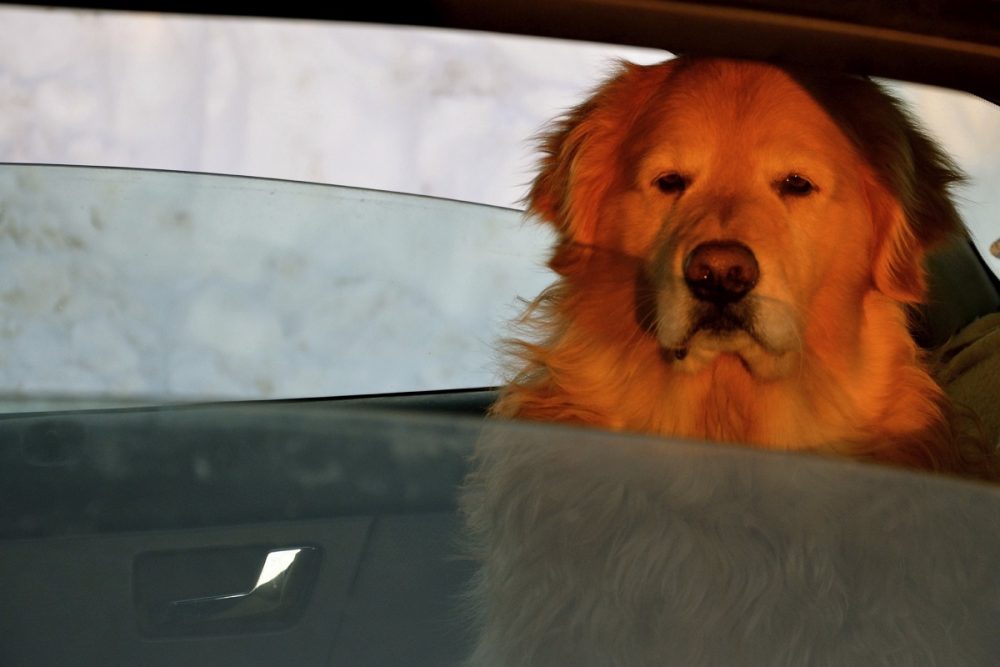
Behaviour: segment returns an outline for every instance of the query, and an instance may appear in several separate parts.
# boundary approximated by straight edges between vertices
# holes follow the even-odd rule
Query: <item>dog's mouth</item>
[[[699,332],[703,331],[715,336],[724,337],[731,335],[737,331],[744,331],[749,334],[753,335],[752,317],[742,309],[729,306],[723,307],[710,306],[702,309],[704,312],[696,314],[695,322],[691,329],[690,337]]]
[[[771,346],[755,325],[755,318],[750,304],[742,303],[719,306],[712,304],[699,304],[691,314],[691,324],[687,331],[675,344],[662,347],[665,360],[683,362],[696,347],[702,353],[712,356],[728,353],[737,356],[745,364],[749,363],[748,355],[757,359],[761,354],[779,356],[780,352]],[[751,349],[757,349],[751,354]]]

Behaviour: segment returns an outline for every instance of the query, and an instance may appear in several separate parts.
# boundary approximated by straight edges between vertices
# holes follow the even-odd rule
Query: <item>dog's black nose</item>
[[[687,256],[684,266],[684,279],[696,299],[721,304],[735,302],[744,297],[756,284],[759,278],[759,268],[753,253],[743,244],[733,241],[713,241],[700,244]]]

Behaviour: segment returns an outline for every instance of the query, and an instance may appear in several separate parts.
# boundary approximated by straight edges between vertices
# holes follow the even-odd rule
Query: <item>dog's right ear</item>
[[[595,96],[575,108],[558,120],[541,136],[540,147],[543,156],[538,174],[533,182],[527,201],[530,211],[556,226],[564,236],[573,236],[568,211],[572,176],[575,164],[579,161],[583,146],[591,133],[592,117],[596,113],[598,92]]]
[[[670,67],[670,63],[645,67],[622,62],[613,76],[607,81],[586,101],[555,122],[550,130],[542,135],[540,144],[543,155],[539,172],[526,199],[530,211],[556,227],[562,240],[588,245],[593,244],[602,208],[610,187],[624,170],[622,150],[632,126]]]

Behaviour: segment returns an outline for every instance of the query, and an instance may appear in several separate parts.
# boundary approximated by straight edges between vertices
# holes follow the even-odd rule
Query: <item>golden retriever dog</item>
[[[933,584],[958,556],[996,558],[969,540],[997,520],[961,508],[1000,506],[954,494],[991,494],[995,488],[856,465],[857,459],[975,478],[996,479],[993,453],[979,438],[966,437],[908,330],[908,310],[925,299],[924,257],[936,244],[965,231],[948,194],[962,174],[892,97],[869,79],[793,71],[761,63],[684,57],[653,66],[621,65],[615,75],[543,138],[544,157],[528,198],[530,212],[558,230],[550,265],[560,278],[530,306],[522,322],[529,335],[512,345],[519,366],[492,410],[494,417],[601,427],[549,436],[505,419],[488,422],[462,500],[469,535],[482,566],[472,598],[482,624],[473,665],[854,664],[938,660],[943,664],[987,664],[996,642],[980,620],[996,619],[996,560]],[[782,453],[767,468],[743,449],[718,466],[719,444],[691,445],[685,439],[842,455],[840,463]],[[671,436],[674,441],[629,446],[629,433]],[[924,526],[933,527],[925,536],[899,526]],[[914,543],[926,558],[913,560]]]
[[[559,239],[549,266],[562,277],[534,304],[525,320],[538,339],[518,344],[522,366],[493,409],[496,416],[591,425],[618,430],[749,444],[764,448],[813,450],[977,477],[996,475],[983,444],[956,434],[946,398],[925,367],[907,326],[907,308],[925,299],[924,259],[931,247],[964,230],[947,191],[962,175],[891,97],[868,79],[796,75],[759,63],[679,58],[653,67],[626,66],[557,125],[544,141],[545,159],[529,196],[530,210],[557,228]]]

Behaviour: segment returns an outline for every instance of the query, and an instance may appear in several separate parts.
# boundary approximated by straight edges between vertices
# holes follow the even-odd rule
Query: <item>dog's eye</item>
[[[798,174],[794,173],[788,175],[780,182],[778,187],[781,195],[786,196],[795,196],[799,197],[808,195],[815,190],[815,186],[808,179]]]
[[[655,184],[660,191],[667,194],[680,194],[685,190],[688,184],[688,180],[683,176],[675,172],[671,172],[657,177]]]

